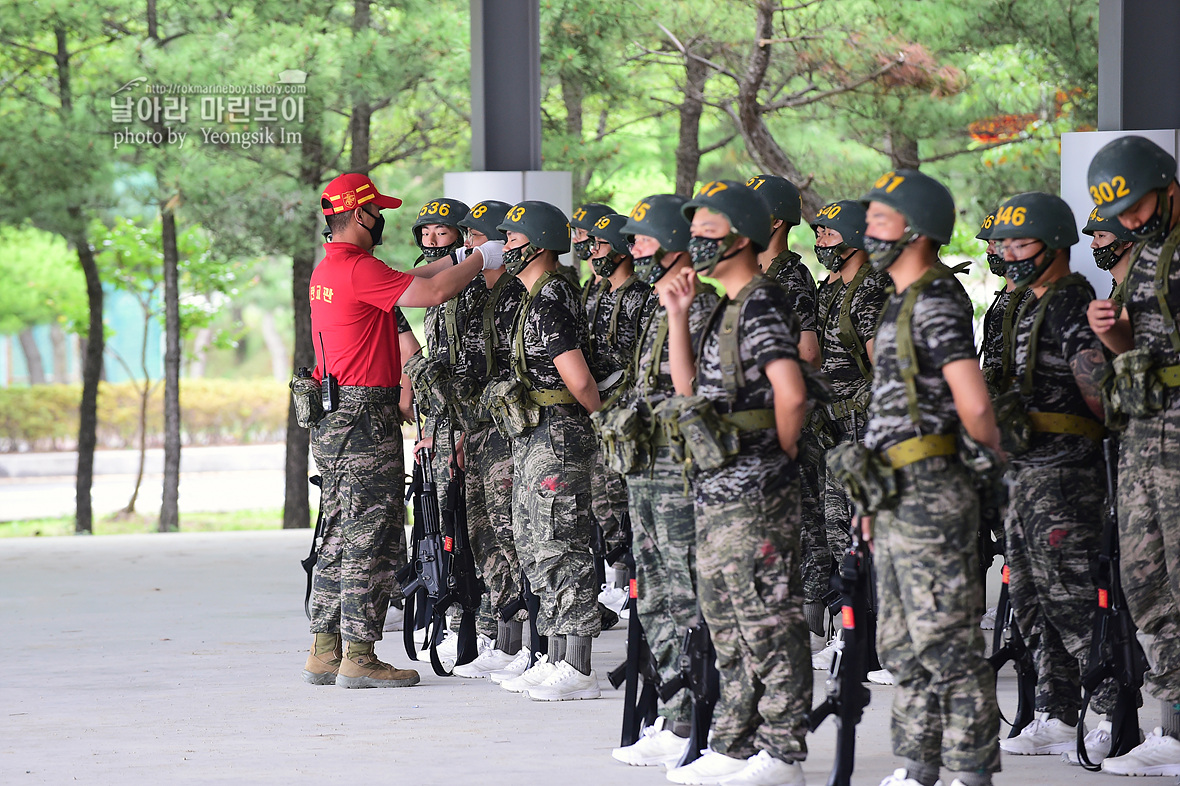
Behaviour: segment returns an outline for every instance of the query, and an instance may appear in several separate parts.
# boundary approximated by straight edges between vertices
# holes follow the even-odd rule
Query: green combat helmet
[[[768,174],[752,176],[745,185],[753,190],[766,201],[771,213],[772,222],[782,220],[787,230],[800,224],[802,220],[802,203],[800,191],[792,182],[784,178]]]
[[[460,227],[482,233],[490,240],[504,241],[506,237],[498,228],[498,224],[503,220],[511,205],[505,202],[494,200],[485,200],[474,205],[463,219],[458,222]]]
[[[770,241],[772,221],[768,204],[750,188],[737,181],[722,180],[706,183],[693,198],[682,205],[681,212],[690,222],[697,208],[705,208],[725,216],[731,225],[731,232],[724,239],[711,239],[699,237],[691,237],[688,244],[688,250],[692,258],[694,269],[705,275],[711,274],[717,264],[725,258],[738,238],[745,237],[750,240],[756,253],[760,253],[766,249]]]
[[[657,194],[642,198],[634,207],[621,231],[627,242],[633,242],[636,235],[643,235],[655,238],[660,246],[653,256],[634,259],[636,274],[652,286],[663,277],[667,270],[661,263],[667,253],[687,251],[691,226],[680,210],[687,201],[684,197],[674,194]]]
[[[460,222],[469,212],[468,206],[461,201],[447,198],[435,198],[422,206],[412,226],[415,242],[428,262],[439,259],[462,245],[462,228]],[[454,227],[459,233],[460,239],[444,247],[425,247],[422,243],[423,227],[436,224]]]
[[[865,249],[874,268],[879,271],[885,271],[917,236],[925,236],[942,246],[950,241],[955,221],[955,209],[952,195],[942,183],[916,170],[910,169],[899,169],[883,174],[860,200],[866,207],[872,200],[887,205],[905,216],[908,226],[902,237],[895,241],[886,241],[866,236]]]
[[[514,231],[525,235],[529,241],[527,245],[514,249],[504,249],[504,267],[511,275],[518,275],[541,251],[550,250],[562,255],[570,250],[570,227],[565,214],[555,206],[544,201],[526,200],[509,209],[504,219],[496,228],[502,231]]]
[[[1122,255],[1117,251],[1117,247],[1123,243],[1134,242],[1135,238],[1117,219],[1107,219],[1100,216],[1096,207],[1089,214],[1088,222],[1081,232],[1092,237],[1099,231],[1111,233],[1115,239],[1111,243],[1092,249],[1096,265],[1102,270],[1109,271],[1117,264]]]
[[[590,261],[595,273],[603,278],[607,278],[613,274],[624,259],[630,257],[630,249],[629,244],[622,234],[622,229],[628,220],[626,216],[612,213],[602,216],[589,231],[589,237],[608,241],[612,252],[601,258],[592,257]]]
[[[611,206],[601,203],[585,203],[574,211],[569,221],[570,229],[581,229],[589,232],[602,216],[616,213]],[[594,241],[587,239],[574,244],[575,254],[579,260],[589,260],[593,251]]]
[[[866,208],[859,201],[843,200],[823,206],[811,223],[812,230],[818,232],[819,227],[826,227],[840,234],[843,240],[837,245],[828,247],[815,246],[816,257],[827,270],[834,272],[838,272],[847,259],[846,254],[851,249],[864,250],[864,239]]]
[[[1001,277],[1005,276],[1007,269],[1007,264],[1003,259],[1002,254],[995,252],[987,252],[986,259],[990,272],[995,275]],[[989,242],[992,237],[992,230],[996,214],[994,211],[987,215],[981,224],[980,229],[976,236],[977,239]]]
[[[1069,248],[1079,241],[1073,214],[1067,203],[1058,196],[1040,192],[1026,192],[1009,198],[997,209],[990,239],[997,241],[1004,239],[1023,238],[1033,238],[1042,242],[1043,247],[1039,253],[1027,259],[1007,261],[1008,276],[1016,286],[1026,286],[1036,282],[1053,261],[1053,251]]]
[[[1177,167],[1175,158],[1151,141],[1140,136],[1125,136],[1112,141],[1099,150],[1090,163],[1087,177],[1090,193],[1101,217],[1114,218],[1130,208],[1151,191],[1159,192],[1155,214],[1140,227],[1131,231],[1135,240],[1151,240],[1164,233],[1171,215],[1171,202],[1166,193],[1167,186],[1176,179]]]

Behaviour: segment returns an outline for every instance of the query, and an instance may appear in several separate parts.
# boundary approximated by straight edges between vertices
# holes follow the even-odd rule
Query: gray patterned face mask
[[[899,240],[891,241],[882,240],[865,235],[864,240],[864,246],[871,265],[876,272],[884,272],[891,266],[914,238],[913,232],[907,227],[906,231]]]
[[[740,236],[731,232],[724,238],[718,239],[693,236],[688,240],[688,251],[695,271],[707,276],[712,273],[719,262],[730,257],[729,253]]]
[[[832,272],[839,272],[848,258],[841,255],[850,248],[844,243],[840,243],[834,246],[816,246],[814,249],[817,259],[826,269]]]
[[[511,249],[504,249],[503,254],[504,270],[511,275],[517,276],[542,250],[529,243],[524,246]]]

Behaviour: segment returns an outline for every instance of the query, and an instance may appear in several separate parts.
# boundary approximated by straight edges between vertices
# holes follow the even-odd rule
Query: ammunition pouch
[[[969,435],[965,429],[961,429],[958,438],[958,456],[961,463],[978,478],[977,487],[989,487],[994,484],[1000,484],[1006,467],[1000,453],[979,442]]]
[[[321,383],[311,377],[300,377],[296,376],[289,382],[298,426],[302,428],[314,428],[325,415],[321,397]]]
[[[653,447],[659,446],[660,441],[669,447],[670,456],[674,461],[683,463],[687,458],[687,454],[684,437],[680,430],[678,403],[678,399],[674,397],[665,400],[656,406],[653,412],[653,418],[657,423],[656,435],[653,439]]]
[[[679,432],[683,439],[686,460],[690,460],[698,470],[712,470],[721,468],[729,464],[741,451],[741,433],[775,428],[774,411],[769,409],[745,410],[724,415],[718,412],[712,400],[701,396],[673,398]]]
[[[810,436],[810,441],[821,451],[828,450],[840,442],[836,427],[833,422],[828,408],[817,404],[811,408],[805,419],[802,431],[806,435]]]
[[[598,434],[605,464],[610,470],[624,475],[642,472],[651,466],[653,453],[649,438],[649,431],[639,410],[633,407],[617,406],[606,410],[600,410],[591,414],[590,419]]]
[[[827,470],[838,483],[843,486],[861,514],[866,515],[893,508],[897,503],[899,495],[894,469],[875,452],[857,441],[839,444],[828,451],[826,460]]]
[[[540,408],[529,396],[529,391],[523,383],[514,377],[489,384],[485,390],[480,402],[481,406],[490,414],[500,432],[505,438],[514,439],[523,435],[539,424],[540,418]]]
[[[1001,446],[1009,456],[1019,456],[1028,450],[1032,438],[1033,426],[1025,409],[1019,389],[1011,389],[996,398],[994,405],[995,416],[1001,439]]]
[[[445,416],[451,404],[452,386],[452,369],[445,363],[426,358],[420,351],[405,360],[403,370],[410,380],[419,409],[426,416],[435,418]]]
[[[1149,350],[1144,348],[1126,352],[1116,357],[1112,365],[1114,374],[1109,394],[1110,406],[1115,413],[1127,417],[1141,418],[1150,416],[1164,409],[1168,404],[1168,388],[1180,387],[1180,366],[1158,367]]]

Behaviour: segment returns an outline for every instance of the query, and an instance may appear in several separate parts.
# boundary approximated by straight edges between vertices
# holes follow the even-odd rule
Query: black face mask
[[[511,275],[516,276],[543,250],[535,247],[531,243],[517,248],[503,250],[503,263],[505,271]]]
[[[579,259],[585,261],[590,260],[595,243],[591,237],[584,240],[574,242],[574,251]]]
[[[1022,260],[1007,261],[1008,268],[1007,275],[1017,287],[1021,287],[1031,285],[1039,279],[1047,267],[1051,264],[1052,260],[1047,258],[1049,249],[1042,241],[1042,248],[1038,253],[1029,258]],[[1038,264],[1038,260],[1044,258],[1048,259],[1042,264]]]
[[[421,247],[421,251],[425,259],[429,261],[434,261],[443,257],[455,250],[460,244],[457,242],[441,247]]]
[[[1116,247],[1120,245],[1120,241],[1116,240],[1107,245],[1092,249],[1094,259],[1097,266],[1104,271],[1109,271],[1116,265],[1123,255]]]
[[[732,232],[725,237],[720,239],[691,236],[688,243],[688,252],[694,268],[697,272],[707,276],[713,272],[719,262],[729,258],[738,251],[732,249],[739,236]]]
[[[892,265],[914,238],[913,233],[908,227],[902,237],[895,241],[886,241],[868,236],[864,236],[864,248],[869,257],[870,265],[878,272],[884,272]]]
[[[987,253],[986,259],[990,272],[995,275],[1003,277],[1007,271],[1007,264],[1004,260],[1002,255],[998,253]]]
[[[639,279],[653,286],[667,273],[668,269],[661,264],[667,252],[660,247],[653,255],[637,258],[633,262],[635,272]]]
[[[616,272],[623,259],[623,255],[612,252],[603,257],[599,258],[593,258],[590,260],[592,268],[596,274],[603,278],[608,278]]]
[[[1160,188],[1157,192],[1157,205],[1153,214],[1145,223],[1135,230],[1129,230],[1130,234],[1138,241],[1151,241],[1161,236],[1167,230],[1167,223],[1171,215],[1171,201],[1166,190]]]
[[[372,228],[366,227],[372,239],[374,247],[382,244],[382,235],[385,224],[385,217],[379,214],[375,218],[375,222]],[[366,210],[366,215],[372,216]]]
[[[850,248],[844,243],[840,243],[836,245],[827,247],[817,246],[814,248],[817,259],[826,269],[832,272],[838,272],[843,266],[849,257],[843,257],[842,254]]]

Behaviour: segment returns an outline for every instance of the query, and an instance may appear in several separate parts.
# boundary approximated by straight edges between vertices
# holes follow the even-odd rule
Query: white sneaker
[[[1071,748],[1076,748],[1077,726],[1071,726],[1058,719],[1048,717],[1047,713],[1042,712],[1017,736],[1000,740],[1000,747],[1004,752],[1016,755],[1042,755],[1067,753]]]
[[[556,665],[549,662],[547,655],[541,655],[533,666],[522,672],[518,677],[501,681],[501,687],[511,692],[521,693],[545,681],[556,669]]]
[[[747,767],[747,760],[735,758],[710,750],[704,750],[700,758],[684,766],[668,770],[667,779],[673,783],[698,785],[717,784],[724,778],[742,771]]]
[[[1087,757],[1091,764],[1100,764],[1109,754],[1112,738],[1111,734],[1112,726],[1110,721],[1104,720],[1099,723],[1098,727],[1086,734],[1084,740]],[[1068,763],[1076,765],[1082,764],[1075,748],[1068,751],[1064,754],[1064,758]]]
[[[678,762],[683,755],[687,745],[687,739],[678,736],[668,729],[664,728],[667,719],[660,715],[654,725],[644,728],[638,741],[629,746],[614,749],[611,755],[616,760],[632,766],[662,766]]]
[[[997,607],[994,606],[987,609],[981,619],[980,628],[984,630],[995,630],[996,621]]]
[[[529,688],[526,692],[529,698],[535,701],[557,701],[599,699],[601,694],[596,673],[592,668],[589,674],[583,674],[566,661],[561,661],[545,681],[536,686]]]
[[[918,780],[907,777],[907,771],[903,768],[898,768],[893,773],[882,780],[879,786],[922,786]]]
[[[1102,764],[1102,771],[1111,774],[1137,776],[1180,776],[1180,741],[1164,734],[1162,728],[1156,727],[1143,743],[1121,756],[1106,758]]]
[[[723,778],[720,782],[721,786],[805,786],[805,778],[801,766],[798,762],[787,763],[775,758],[765,751],[761,751],[756,755],[749,758],[744,769],[733,775]]]
[[[456,666],[451,673],[457,676],[467,678],[485,678],[491,673],[505,668],[515,660],[515,656],[492,647],[484,650],[475,660],[467,664]]]
[[[390,606],[387,611],[385,622],[383,628],[384,632],[402,631],[404,622],[404,609],[393,606]]]
[[[878,669],[880,670],[869,671],[866,676],[868,681],[875,684],[888,686],[896,684],[894,678],[891,672],[886,669]]]
[[[598,596],[598,601],[616,613],[623,619],[624,608],[629,598],[629,592],[625,589],[611,586],[604,583],[601,587],[601,591]]]
[[[812,654],[812,665],[814,670],[821,671],[826,671],[830,670],[836,655],[843,647],[843,629],[839,627],[833,637],[824,648],[819,651]]]
[[[506,680],[510,680],[520,676],[529,668],[529,664],[531,657],[531,652],[527,649],[522,648],[513,661],[505,667],[498,671],[493,672],[488,675],[488,679],[493,683],[500,684]]]

